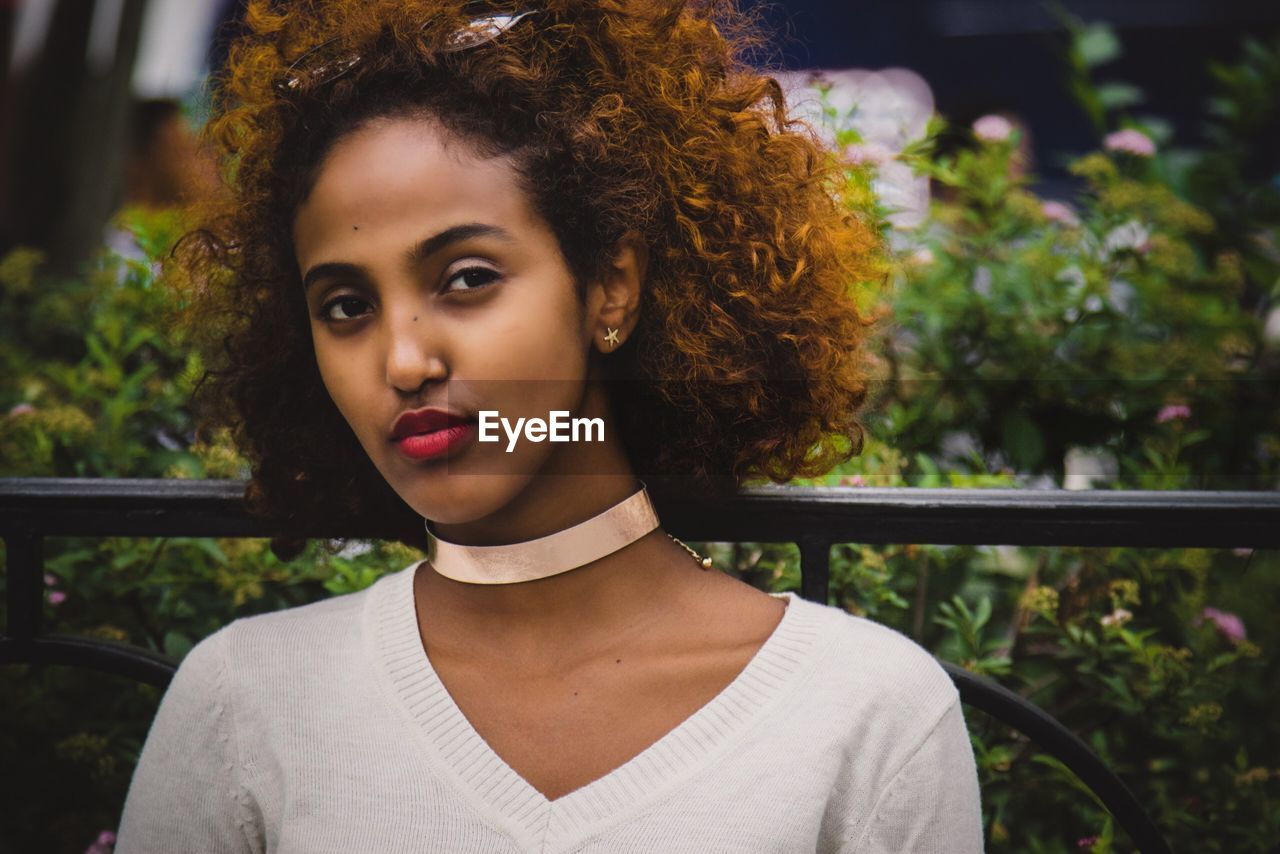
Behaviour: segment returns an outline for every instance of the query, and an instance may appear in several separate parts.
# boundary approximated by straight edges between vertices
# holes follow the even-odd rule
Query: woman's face
[[[378,470],[401,497],[422,516],[440,523],[459,524],[485,518],[507,506],[539,474],[592,471],[592,455],[616,453],[595,443],[560,444],[519,439],[508,453],[509,436],[498,427],[499,443],[479,443],[476,421],[481,410],[495,411],[513,425],[517,418],[547,418],[555,410],[610,419],[602,392],[586,382],[592,342],[603,343],[605,324],[630,330],[639,279],[622,294],[617,284],[589,286],[584,306],[551,228],[535,211],[509,158],[486,158],[427,118],[386,118],[370,122],[337,141],[294,221],[294,246],[303,279],[317,364],[326,388]],[[444,410],[472,422],[462,441],[442,455],[414,458],[392,434],[398,415],[426,407]]]

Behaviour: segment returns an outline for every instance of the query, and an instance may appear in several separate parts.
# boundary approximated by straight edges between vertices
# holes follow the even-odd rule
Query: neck
[[[430,562],[424,563],[422,574],[428,576],[432,599],[428,605],[444,603],[472,617],[509,625],[516,621],[532,624],[543,622],[563,628],[567,617],[574,623],[593,618],[614,601],[626,603],[633,611],[645,601],[631,598],[636,592],[648,590],[645,599],[653,598],[651,586],[670,557],[678,555],[689,568],[698,569],[687,553],[674,546],[659,528],[608,555],[564,572],[528,581],[485,584],[454,580],[434,570]]]
[[[488,546],[521,543],[556,533],[588,519],[628,498],[640,488],[641,482],[633,475],[627,472],[616,475],[588,475],[554,474],[537,476],[500,509],[482,518],[462,523],[442,523],[433,521],[431,527],[438,536],[450,542],[470,546]]]
[[[542,656],[548,649],[588,645],[643,626],[672,606],[673,599],[704,573],[681,547],[672,542],[659,527],[627,546],[590,563],[559,574],[527,582],[487,585],[453,581],[425,565],[417,578],[419,612],[434,625],[434,635],[475,655],[490,652],[501,658]],[[502,519],[490,518],[474,523],[436,527],[440,536],[470,545],[504,544],[545,536],[582,522],[630,497],[641,485],[634,475],[603,476],[537,478],[501,511]]]

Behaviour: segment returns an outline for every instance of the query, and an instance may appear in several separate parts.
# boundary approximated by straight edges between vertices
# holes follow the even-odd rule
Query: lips
[[[391,435],[391,441],[398,441],[409,436],[428,433],[471,422],[465,416],[434,408],[427,408],[403,413],[395,421]]]

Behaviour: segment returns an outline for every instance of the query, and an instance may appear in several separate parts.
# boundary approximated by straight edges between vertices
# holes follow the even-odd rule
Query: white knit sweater
[[[984,844],[976,767],[957,692],[933,657],[909,639],[885,626],[788,594],[783,620],[741,673],[716,697],[639,755],[599,779],[550,802],[506,764],[469,724],[432,668],[418,635],[412,585],[416,563],[358,593],[235,622],[201,642],[185,658],[160,705],[129,791],[118,835],[117,854],[200,852],[287,852],[299,854],[405,852],[658,852],[665,854],[760,854],[764,852],[979,852]]]

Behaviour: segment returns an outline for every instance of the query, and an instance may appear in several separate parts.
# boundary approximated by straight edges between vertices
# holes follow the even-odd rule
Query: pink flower
[[[9,411],[8,415],[12,417],[20,415],[29,414],[35,412],[35,407],[28,403],[19,403],[12,407]]]
[[[842,477],[840,481],[840,485],[855,487],[865,487],[866,483],[864,479],[861,475],[855,474],[848,476]]]
[[[98,836],[96,840],[86,849],[85,854],[110,854],[116,841],[116,834],[109,830],[103,830]]]
[[[1156,423],[1165,423],[1177,420],[1183,420],[1189,418],[1191,414],[1191,410],[1188,406],[1181,404],[1170,404],[1162,407],[1158,412],[1155,419]]]
[[[1200,617],[1195,618],[1194,625],[1201,625],[1206,619],[1212,621],[1220,634],[1226,639],[1234,643],[1244,640],[1246,636],[1245,628],[1240,617],[1232,613],[1222,611],[1212,607],[1206,607]]]
[[[1002,142],[1008,139],[1013,130],[1013,124],[1003,117],[995,114],[989,114],[981,117],[973,123],[972,129],[976,137],[985,142]]]
[[[1043,202],[1041,210],[1043,216],[1050,221],[1055,222],[1071,228],[1079,227],[1081,223],[1078,216],[1070,205],[1057,201],[1050,200]]]
[[[1084,849],[1091,848],[1098,840],[1097,834],[1092,836],[1084,837],[1077,840],[1077,849]]]
[[[1250,557],[1253,553],[1253,549],[1249,547],[1241,547],[1232,549],[1233,555],[1240,557]]]
[[[1156,152],[1155,145],[1152,139],[1145,134],[1135,129],[1124,129],[1107,135],[1104,139],[1104,147],[1109,151],[1126,153],[1142,157],[1153,157]]]
[[[881,143],[873,142],[850,144],[844,150],[845,161],[855,165],[861,165],[880,166],[896,158],[896,153],[890,148]]]
[[[64,591],[55,591],[48,592],[48,601],[53,605],[58,605],[66,601],[67,595]]]
[[[46,586],[56,586],[58,582],[57,577],[47,572],[43,574],[43,580]]]

